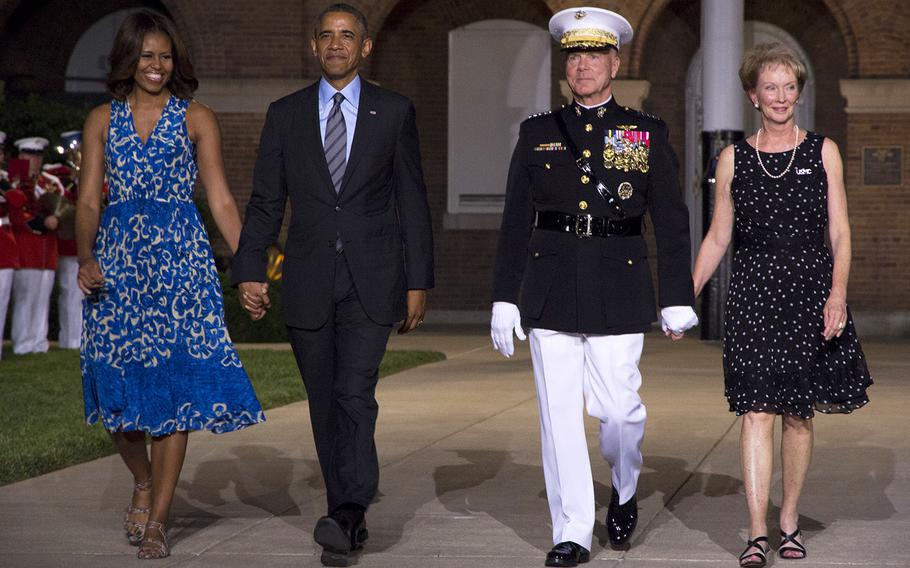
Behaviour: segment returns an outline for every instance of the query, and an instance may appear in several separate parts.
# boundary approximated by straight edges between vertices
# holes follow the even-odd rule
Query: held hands
[[[86,295],[91,295],[96,291],[104,286],[104,277],[98,262],[94,257],[84,260],[80,259],[78,263],[79,267],[77,275],[77,283],[80,290]]]
[[[824,328],[822,333],[825,340],[829,341],[835,337],[840,337],[845,329],[847,318],[847,312],[845,298],[840,295],[832,293],[828,298],[823,308],[824,322]]]
[[[526,340],[526,336],[521,326],[521,319],[518,307],[514,304],[506,302],[494,302],[492,307],[491,328],[491,335],[494,348],[507,358],[511,357],[514,352],[514,346],[512,337],[513,333],[522,341]]]
[[[271,305],[268,293],[268,283],[264,282],[243,282],[238,285],[240,293],[240,301],[242,306],[249,314],[252,320],[255,321],[262,319],[266,314]]]
[[[673,341],[677,341],[683,338],[685,332],[698,324],[699,320],[691,306],[669,306],[661,309],[661,327],[666,336],[670,337]]]

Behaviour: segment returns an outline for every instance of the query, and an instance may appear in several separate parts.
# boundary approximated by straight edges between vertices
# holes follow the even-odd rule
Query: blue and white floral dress
[[[195,147],[187,135],[186,114],[190,101],[171,96],[149,138],[143,143],[136,132],[128,102],[112,100],[109,129],[104,151],[109,203],[102,216],[94,252],[106,280],[102,292],[85,300],[81,358],[86,420],[90,425],[100,420],[109,432],[143,431],[157,437],[180,431],[208,429],[218,434],[240,429],[265,420],[263,412],[229,337],[224,318],[223,297],[207,234],[192,199],[197,171]]]

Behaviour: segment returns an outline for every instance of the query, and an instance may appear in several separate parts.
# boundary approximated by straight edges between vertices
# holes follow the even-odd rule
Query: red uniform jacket
[[[35,201],[31,199],[20,189],[14,189],[6,192],[5,196],[9,207],[9,216],[15,237],[15,241],[18,249],[19,269],[33,269],[56,270],[58,257],[56,238],[53,232],[49,232],[42,234],[34,232],[28,222],[39,216],[34,207]]]
[[[0,190],[0,270],[5,269],[15,269],[19,268],[19,263],[18,248],[9,217],[9,207],[5,197],[5,193]]]

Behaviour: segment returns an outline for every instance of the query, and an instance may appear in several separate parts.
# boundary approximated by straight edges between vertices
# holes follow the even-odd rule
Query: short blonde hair
[[[762,70],[769,65],[785,65],[792,71],[796,78],[799,92],[801,93],[807,79],[807,69],[804,63],[792,49],[778,42],[760,44],[754,47],[745,54],[739,71],[739,75],[743,88],[747,93],[756,89],[759,76]]]

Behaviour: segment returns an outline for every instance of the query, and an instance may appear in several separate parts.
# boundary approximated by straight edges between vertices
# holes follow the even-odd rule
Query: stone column
[[[701,33],[703,61],[703,121],[702,144],[703,170],[705,174],[703,181],[703,226],[706,234],[712,216],[715,197],[714,176],[717,155],[726,146],[743,138],[743,123],[740,82],[737,76],[743,52],[744,0],[702,0],[702,18]],[[730,275],[733,247],[731,246],[715,273],[703,290],[701,313],[701,339],[717,340],[723,338],[723,315]]]

